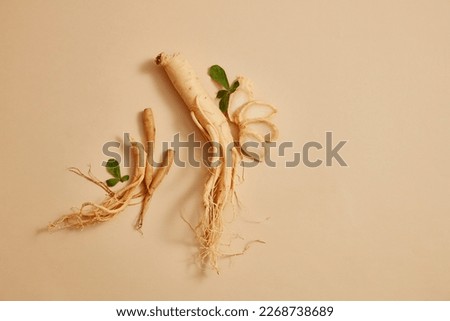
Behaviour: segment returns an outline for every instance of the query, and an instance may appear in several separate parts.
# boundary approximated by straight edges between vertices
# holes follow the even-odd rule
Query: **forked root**
[[[136,224],[136,229],[140,231],[143,225],[144,218],[148,208],[151,199],[156,189],[162,181],[165,176],[169,171],[174,159],[174,150],[168,150],[164,158],[163,166],[157,171],[152,179],[147,181],[150,181],[149,185],[145,184],[146,185],[144,197],[143,197],[141,210]],[[147,167],[151,166],[147,161]],[[146,171],[146,174],[150,172],[151,171]]]

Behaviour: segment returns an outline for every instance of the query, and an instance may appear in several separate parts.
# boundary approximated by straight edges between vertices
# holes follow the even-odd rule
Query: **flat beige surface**
[[[0,1],[0,102],[1,114],[0,299],[7,300],[390,300],[450,300],[450,1],[51,1]],[[240,236],[231,242],[229,251],[238,251],[246,240],[263,239],[266,245],[254,244],[245,255],[222,260],[220,277],[211,271],[202,277],[193,261],[196,250],[193,235],[179,215],[195,222],[207,169],[174,167],[154,196],[142,236],[133,229],[138,207],[131,208],[112,221],[80,232],[38,233],[40,228],[86,200],[101,201],[102,191],[65,170],[68,166],[89,167],[104,180],[102,145],[108,141],[120,141],[124,131],[140,137],[139,111],[151,105],[157,122],[157,140],[170,142],[178,131],[184,138],[195,129],[187,111],[161,70],[151,62],[160,51],[185,53],[213,96],[213,87],[205,71],[216,62],[225,67],[231,77],[242,73],[254,80],[256,96],[279,106],[280,141],[292,141],[295,147],[276,159],[279,164],[274,168],[263,165],[245,171],[247,181],[238,188],[243,209],[228,231]],[[325,132],[332,131],[336,141],[349,140],[340,153],[350,166],[284,168],[283,164],[308,141],[325,142]],[[310,155],[323,158],[323,150]]]

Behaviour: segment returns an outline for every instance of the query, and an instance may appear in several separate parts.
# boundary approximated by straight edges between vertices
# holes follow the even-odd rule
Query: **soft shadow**
[[[49,232],[47,227],[42,227],[37,229],[36,228],[34,235],[37,236],[38,236],[45,233],[51,233]]]

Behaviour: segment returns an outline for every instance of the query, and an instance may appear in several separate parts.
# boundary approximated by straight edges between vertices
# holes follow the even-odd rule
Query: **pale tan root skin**
[[[141,198],[141,209],[136,227],[139,231],[142,227],[144,216],[148,208],[149,202],[154,192],[168,172],[173,161],[173,150],[168,150],[164,158],[164,166],[158,169],[155,174],[151,162],[146,159],[153,159],[153,149],[148,147],[145,159],[145,166],[140,166],[139,162],[140,158],[140,149],[136,146],[132,145],[130,149],[134,168],[133,167],[130,183],[117,191],[113,191],[105,183],[100,181],[96,178],[90,172],[86,175],[76,168],[69,168],[70,171],[82,177],[100,187],[107,193],[107,197],[100,203],[84,202],[79,210],[63,216],[48,225],[48,230],[51,231],[63,229],[82,229],[100,222],[109,221],[121,212],[125,210],[130,203],[132,199]],[[143,119],[145,138],[148,142],[154,142],[155,134],[155,128],[152,110],[148,108],[143,111]]]
[[[210,175],[205,185],[203,200],[204,210],[195,229],[200,248],[199,255],[203,266],[208,265],[218,271],[217,259],[220,254],[219,245],[223,230],[223,220],[222,213],[226,204],[233,199],[237,177],[237,169],[241,159],[241,154],[234,146],[234,142],[228,122],[213,99],[207,94],[190,64],[181,54],[169,55],[162,53],[156,59],[156,63],[164,68],[169,78],[189,109],[194,122],[209,142],[218,143],[221,149],[220,166],[209,167]],[[225,150],[231,147],[230,151]]]
[[[136,229],[140,231],[143,225],[144,217],[146,213],[151,199],[155,191],[169,171],[174,159],[174,151],[168,149],[164,157],[163,167],[159,168],[151,180],[149,180],[149,185],[146,184],[146,191],[144,197],[142,201],[142,205],[140,213],[136,225]],[[152,165],[147,164],[148,167]]]
[[[144,132],[147,149],[147,160],[145,170],[144,183],[143,196],[141,210],[136,223],[136,229],[142,232],[142,228],[145,215],[148,209],[150,201],[155,191],[169,171],[174,159],[174,150],[168,150],[164,156],[163,167],[159,168],[155,173],[151,163],[153,160],[153,150],[155,139],[155,124],[152,111],[150,108],[144,109],[143,116]]]

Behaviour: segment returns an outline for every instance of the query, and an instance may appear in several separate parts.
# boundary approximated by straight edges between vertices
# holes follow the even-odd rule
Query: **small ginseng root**
[[[253,94],[249,92],[247,101],[232,114],[231,118],[227,113],[228,101],[233,95],[244,92],[238,88],[240,82],[235,82],[230,86],[222,69],[216,65],[210,70],[225,88],[218,93],[218,98],[222,98],[219,105],[207,94],[198,77],[189,62],[180,54],[169,55],[162,53],[156,57],[156,64],[163,67],[169,78],[190,111],[193,122],[200,130],[208,142],[220,149],[220,154],[210,161],[215,166],[209,166],[209,176],[205,184],[203,195],[204,210],[200,215],[198,224],[193,228],[199,244],[199,256],[202,267],[209,266],[218,272],[218,257],[234,256],[222,253],[219,248],[224,226],[223,211],[226,204],[233,201],[235,196],[235,189],[238,179],[238,169],[243,158],[241,151],[234,142],[229,121],[238,124],[240,137],[250,136],[260,140],[265,139],[250,128],[251,126],[263,124],[268,125],[270,131],[276,135],[278,131],[269,118],[276,112],[276,108],[270,105],[253,100]],[[272,110],[270,115],[265,114],[251,119],[247,117],[249,109],[259,104]],[[242,252],[236,254],[242,254],[247,248]],[[240,139],[244,143],[244,138]]]
[[[144,130],[147,142],[147,151],[142,158],[145,160],[144,165],[140,162],[141,158],[141,150],[134,142],[130,148],[133,167],[130,181],[127,185],[117,191],[113,191],[103,182],[99,180],[89,171],[88,175],[84,174],[77,168],[69,168],[70,171],[82,177],[103,189],[106,193],[106,198],[99,204],[92,202],[86,202],[82,204],[80,209],[69,214],[63,216],[48,225],[48,230],[51,231],[63,229],[82,229],[85,227],[110,220],[126,209],[133,199],[140,199],[141,209],[135,228],[141,231],[145,214],[148,208],[149,202],[154,192],[168,172],[173,161],[174,154],[174,150],[168,150],[164,157],[163,166],[155,171],[152,166],[153,154],[153,149],[150,145],[154,143],[155,133],[155,129],[153,116],[151,108],[146,108],[143,113],[143,118]]]
[[[155,140],[155,128],[153,114],[151,108],[146,108],[143,113],[143,124],[145,137],[147,144],[147,160],[145,163],[144,186],[142,193],[143,195],[141,210],[136,225],[136,229],[140,231],[143,225],[144,217],[146,213],[153,194],[163,179],[170,169],[174,159],[174,151],[170,149],[166,152],[163,163],[163,167],[154,173],[154,169],[152,165],[153,157],[153,147]]]

